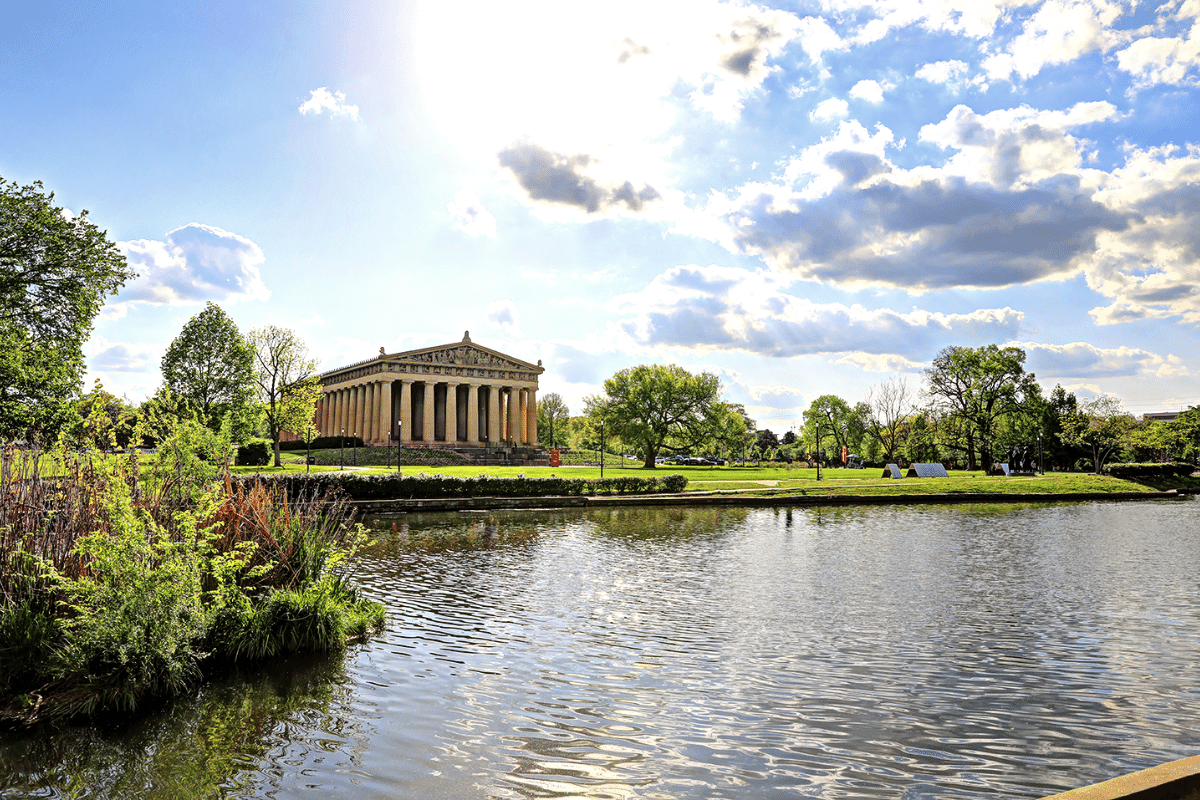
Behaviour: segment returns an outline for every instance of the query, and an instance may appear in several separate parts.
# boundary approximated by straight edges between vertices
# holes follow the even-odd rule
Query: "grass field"
[[[881,470],[822,469],[819,482],[816,469],[757,466],[708,467],[663,466],[655,470],[615,470],[606,466],[604,477],[626,474],[657,476],[679,473],[689,478],[688,492],[730,491],[751,494],[791,493],[808,495],[843,494],[868,495],[952,493],[980,494],[995,493],[1073,493],[1150,492],[1173,487],[1200,487],[1200,478],[1139,483],[1129,480],[1078,473],[1051,473],[1036,477],[991,477],[979,472],[953,471],[947,479],[908,478],[897,480],[881,478]],[[485,474],[491,477],[563,477],[589,479],[600,478],[601,470],[597,467],[502,467],[473,465],[469,466],[405,466],[402,473],[411,475],[419,473],[469,477]],[[292,461],[281,468],[235,468],[240,473],[304,472],[303,454],[283,458]],[[394,466],[388,468],[359,467],[355,471],[367,474],[387,474],[396,472]],[[313,471],[337,468],[312,466]]]

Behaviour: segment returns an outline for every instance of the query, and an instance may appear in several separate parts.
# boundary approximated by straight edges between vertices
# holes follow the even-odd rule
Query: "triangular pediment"
[[[455,343],[382,356],[383,359],[392,362],[407,362],[440,364],[465,367],[475,367],[542,371],[542,368],[505,354],[482,347],[473,343]]]

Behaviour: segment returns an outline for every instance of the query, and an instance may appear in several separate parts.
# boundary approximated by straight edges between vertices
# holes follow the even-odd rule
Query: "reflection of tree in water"
[[[0,737],[0,793],[4,798],[57,796],[125,798],[194,798],[263,796],[279,789],[282,773],[260,762],[279,749],[336,750],[347,767],[353,767],[367,747],[372,728],[350,710],[343,654],[298,657],[208,684],[194,698],[176,701],[157,711],[117,726],[82,726],[53,730],[48,728]],[[326,760],[338,758],[326,753]]]
[[[699,535],[724,534],[736,529],[745,523],[750,509],[733,507],[642,507],[633,506],[587,510],[586,517],[594,526],[597,533],[627,541],[658,541],[687,538]]]

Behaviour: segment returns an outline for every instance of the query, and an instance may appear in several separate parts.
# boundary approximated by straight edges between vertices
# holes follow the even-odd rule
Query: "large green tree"
[[[54,204],[54,193],[45,193],[40,181],[25,187],[0,179],[0,435],[10,439],[36,430],[46,437],[55,436],[74,411],[69,401],[80,392],[85,361],[81,349],[106,298],[135,276],[107,234],[89,221],[86,209],[77,216]]]
[[[255,421],[251,412],[254,392],[253,351],[234,322],[219,305],[208,302],[203,310],[187,322],[168,348],[161,362],[164,383],[172,394],[185,401],[200,412],[205,423],[213,430],[218,430],[225,414],[230,414],[234,440],[241,441]]]
[[[925,371],[927,393],[944,414],[962,425],[949,427],[960,429],[965,440],[960,446],[966,452],[968,469],[977,469],[977,453],[985,469],[991,466],[998,422],[1004,415],[1024,412],[1027,398],[1041,395],[1034,376],[1024,370],[1025,354],[1021,348],[989,345],[977,348],[951,346],[943,349]]]
[[[284,430],[303,435],[313,423],[315,408],[321,393],[320,379],[315,375],[316,361],[309,356],[305,343],[292,330],[273,326],[267,326],[249,332],[247,339],[254,355],[254,378],[257,396],[274,450],[274,466],[280,467],[280,438]]]
[[[654,468],[657,455],[667,444],[675,451],[691,450],[711,436],[723,420],[719,378],[710,373],[693,374],[676,365],[641,365],[619,371],[604,383],[605,395],[586,398],[585,403],[589,417],[604,419],[612,433],[644,453],[646,468]]]

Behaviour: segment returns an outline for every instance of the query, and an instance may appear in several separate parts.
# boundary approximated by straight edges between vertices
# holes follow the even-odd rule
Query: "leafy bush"
[[[623,476],[593,480],[552,477],[542,478],[497,478],[484,475],[465,478],[440,475],[407,475],[402,477],[332,473],[303,474],[295,473],[249,478],[234,478],[235,483],[247,480],[263,480],[265,484],[290,496],[305,494],[338,492],[353,500],[432,499],[482,497],[525,497],[578,496],[584,494],[638,494],[682,491],[687,486],[687,477],[677,474],[659,477]]]
[[[1189,476],[1195,471],[1195,467],[1191,464],[1180,462],[1171,462],[1167,463],[1118,463],[1106,464],[1103,469],[1105,473],[1114,477],[1134,479],[1139,478],[1160,478]]]
[[[242,466],[260,466],[265,465],[273,458],[273,443],[265,439],[252,439],[247,444],[237,447],[237,465]]]

